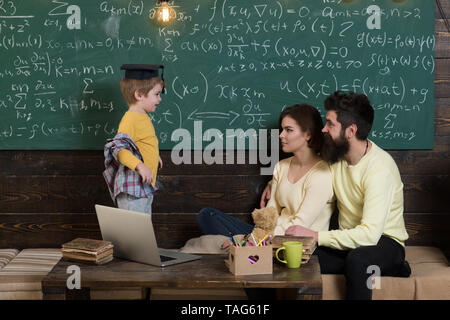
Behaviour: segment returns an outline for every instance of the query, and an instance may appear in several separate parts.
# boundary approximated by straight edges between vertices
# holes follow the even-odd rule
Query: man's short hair
[[[137,91],[142,95],[146,96],[150,90],[151,90],[158,84],[164,87],[165,83],[160,77],[154,77],[152,78],[139,80],[135,79],[123,78],[120,82],[120,87],[125,100],[128,105],[134,105],[137,101],[135,97],[135,92]]]
[[[360,140],[366,140],[372,127],[374,119],[374,110],[368,98],[365,94],[359,94],[352,92],[345,93],[341,91],[337,91],[325,99],[324,106],[327,111],[335,111],[337,115],[337,120],[342,126],[342,131],[354,123],[357,127],[356,137]]]

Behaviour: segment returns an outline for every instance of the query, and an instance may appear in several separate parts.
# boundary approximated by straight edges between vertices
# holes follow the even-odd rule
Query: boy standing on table
[[[161,101],[160,95],[164,88],[163,72],[159,78],[158,69],[163,69],[163,65],[133,64],[126,64],[121,66],[121,70],[125,70],[125,76],[120,83],[120,88],[129,107],[128,111],[124,114],[120,122],[117,135],[104,146],[105,164],[106,169],[103,174],[108,186],[112,198],[119,208],[152,214],[151,207],[154,193],[157,189],[156,180],[158,163],[162,169],[162,161],[159,156],[158,141],[151,119],[147,113],[154,112]]]

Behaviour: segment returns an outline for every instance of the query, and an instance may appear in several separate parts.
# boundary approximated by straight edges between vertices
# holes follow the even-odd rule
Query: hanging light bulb
[[[160,5],[156,12],[155,16],[158,22],[163,24],[167,24],[171,22],[175,16],[175,10],[169,5],[167,0],[160,0]]]

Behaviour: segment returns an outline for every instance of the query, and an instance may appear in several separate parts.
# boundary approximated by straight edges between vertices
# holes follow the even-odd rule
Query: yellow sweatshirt
[[[353,249],[360,246],[376,245],[381,236],[384,235],[392,238],[404,246],[404,242],[408,237],[403,220],[403,184],[396,163],[388,153],[372,142],[372,149],[354,166],[349,165],[345,160],[341,160],[331,166],[333,178],[333,185],[339,211],[339,230],[323,231],[318,232],[318,245],[343,250]]]
[[[276,208],[280,215],[274,232],[275,235],[284,235],[287,228],[294,225],[301,225],[315,231],[328,230],[330,220],[334,207],[334,202],[331,173],[328,164],[321,160],[317,163],[300,179],[295,184],[288,181],[288,172],[292,157],[279,161],[275,166],[271,187],[271,198],[266,206]]]
[[[124,133],[130,136],[142,155],[144,164],[152,171],[154,178],[152,184],[154,188],[157,174],[159,157],[158,140],[156,136],[154,127],[149,116],[145,113],[140,113],[129,111],[127,111],[122,118],[118,129],[118,133]],[[118,154],[118,158],[120,162],[135,172],[136,166],[142,162],[129,151],[123,148]]]

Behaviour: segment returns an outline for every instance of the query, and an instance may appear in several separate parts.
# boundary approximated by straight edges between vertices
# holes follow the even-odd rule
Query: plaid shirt
[[[148,184],[143,183],[139,173],[130,169],[118,161],[117,156],[119,151],[125,148],[131,152],[140,160],[143,161],[142,156],[130,136],[123,133],[119,133],[112,139],[107,139],[107,143],[104,147],[105,167],[106,169],[103,173],[112,199],[116,204],[116,198],[119,193],[122,192],[129,194],[138,198],[145,198],[151,196],[158,189],[155,184],[155,188]]]

